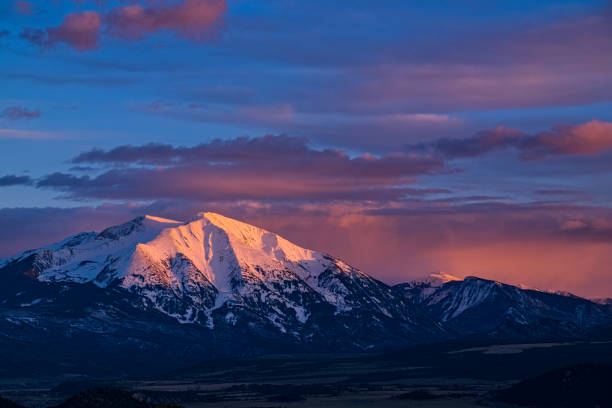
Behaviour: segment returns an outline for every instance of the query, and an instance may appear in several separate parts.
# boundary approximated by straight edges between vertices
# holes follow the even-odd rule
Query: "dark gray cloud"
[[[319,150],[309,147],[307,138],[267,135],[255,138],[243,137],[226,140],[217,139],[210,142],[192,147],[176,147],[166,144],[149,144],[141,146],[124,145],[110,150],[94,149],[76,156],[72,161],[76,164],[96,163],[154,165],[169,165],[177,167],[184,165],[217,165],[228,170],[235,168],[247,167],[251,170],[275,170],[334,176],[360,176],[369,178],[400,177],[438,172],[444,167],[440,160],[427,156],[398,153],[377,157],[367,155],[351,157],[341,150],[333,149],[325,149]]]
[[[100,164],[108,166],[106,170],[97,176],[79,175],[59,172],[47,175],[37,181],[37,187],[59,190],[74,198],[143,199],[150,200],[159,198],[213,200],[295,200],[318,201],[341,200],[401,200],[406,197],[445,193],[446,189],[428,189],[407,187],[417,176],[449,172],[442,160],[425,155],[396,153],[379,156],[365,155],[353,157],[342,151],[334,149],[313,149],[306,139],[281,135],[254,138],[243,137],[227,140],[217,140],[191,147],[178,147],[166,144],[127,145],[108,150],[93,149],[77,156],[71,161],[79,165]]]
[[[439,190],[421,190],[401,187],[412,182],[414,176],[445,171],[444,165],[440,160],[427,157],[399,154],[380,157],[363,156],[352,158],[338,150],[316,150],[308,147],[305,140],[281,136],[267,136],[262,138],[240,138],[227,141],[216,141],[190,148],[176,147],[168,145],[122,146],[108,151],[94,150],[81,154],[73,160],[77,163],[110,163],[118,166],[107,171],[96,177],[78,176],[66,173],[53,173],[38,180],[37,187],[58,189],[74,196],[122,199],[138,199],[175,198],[221,200],[250,199],[265,200],[269,199],[334,200],[395,200],[413,194],[438,193]]]
[[[12,106],[4,109],[0,112],[0,118],[11,120],[30,119],[37,118],[41,116],[41,112],[37,109],[33,110],[20,106]]]
[[[584,124],[569,126],[557,126],[549,131],[532,134],[527,134],[520,131],[501,127],[491,130],[481,131],[470,137],[464,138],[442,138],[430,142],[407,146],[410,151],[430,152],[449,159],[476,157],[495,151],[512,148],[518,151],[523,160],[536,160],[551,156],[561,156],[594,155],[606,151],[612,150],[612,123],[593,120]]]
[[[10,175],[0,176],[0,187],[7,186],[24,185],[28,185],[32,184],[32,179],[28,176],[22,176],[14,175]]]

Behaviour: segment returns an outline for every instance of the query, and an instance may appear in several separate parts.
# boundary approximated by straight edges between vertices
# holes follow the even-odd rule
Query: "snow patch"
[[[28,303],[24,303],[20,304],[20,307],[27,307],[35,305],[40,303],[43,300],[40,298],[36,299],[34,299],[34,300]]]

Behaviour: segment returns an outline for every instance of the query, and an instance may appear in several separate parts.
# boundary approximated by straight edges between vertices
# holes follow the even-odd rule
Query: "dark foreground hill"
[[[23,406],[19,405],[8,399],[2,398],[0,396],[0,408],[23,408]]]
[[[612,365],[582,364],[555,370],[520,382],[505,390],[496,393],[494,400],[524,406],[543,408],[595,408],[612,407]]]

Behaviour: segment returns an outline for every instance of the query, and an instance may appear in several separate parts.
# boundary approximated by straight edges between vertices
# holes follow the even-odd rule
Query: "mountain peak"
[[[135,232],[143,232],[147,231],[151,233],[150,235],[160,231],[167,227],[180,224],[183,222],[163,218],[149,215],[143,215],[135,218],[125,223],[110,227],[105,229],[98,234],[99,238],[113,239],[115,240],[123,238]]]
[[[142,217],[138,217],[149,221],[154,222],[166,224],[179,224],[183,222],[179,221],[160,217],[146,214]]]
[[[191,220],[191,222],[196,221],[200,219],[212,224],[220,228],[229,234],[254,235],[273,234],[263,229],[241,221],[213,212],[199,212],[196,217]]]
[[[28,253],[34,256],[34,276],[40,281],[52,283],[59,282],[85,283],[90,282],[101,288],[120,286],[132,292],[141,294],[160,310],[169,312],[175,303],[190,305],[180,313],[172,312],[179,320],[192,321],[196,310],[211,312],[237,296],[246,299],[285,287],[300,291],[300,297],[309,292],[321,301],[325,301],[339,310],[350,308],[349,293],[359,286],[349,283],[355,280],[374,280],[341,261],[322,253],[303,248],[267,230],[212,212],[201,212],[187,222],[183,222],[149,215],[139,217],[123,224],[107,228],[98,234],[93,233],[70,241],[70,246],[63,242]],[[301,306],[292,298],[285,303],[303,320],[305,316]]]
[[[439,281],[441,283],[446,283],[452,281],[462,281],[463,279],[456,276],[439,271],[440,272],[431,273],[429,276],[430,279]]]
[[[264,229],[214,212],[202,212],[185,225],[199,221],[214,226],[225,233],[232,248],[238,257],[252,264],[268,263],[271,261],[283,263],[286,262],[309,262],[321,257],[320,254],[308,249],[303,248],[274,233]]]

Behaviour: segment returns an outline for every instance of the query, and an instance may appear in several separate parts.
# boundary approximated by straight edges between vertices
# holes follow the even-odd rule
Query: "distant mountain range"
[[[460,279],[438,274],[425,280],[390,286],[329,255],[300,247],[273,233],[214,213],[201,213],[185,223],[146,215],[103,231],[78,234],[55,244],[0,260],[0,361],[29,367],[110,369],[137,362],[142,366],[163,361],[173,365],[220,356],[236,356],[274,352],[338,352],[384,350],[417,343],[437,342],[465,338],[532,341],[556,339],[589,338],[605,335],[612,326],[612,308],[608,302],[596,302],[570,295],[530,290],[474,277]]]

